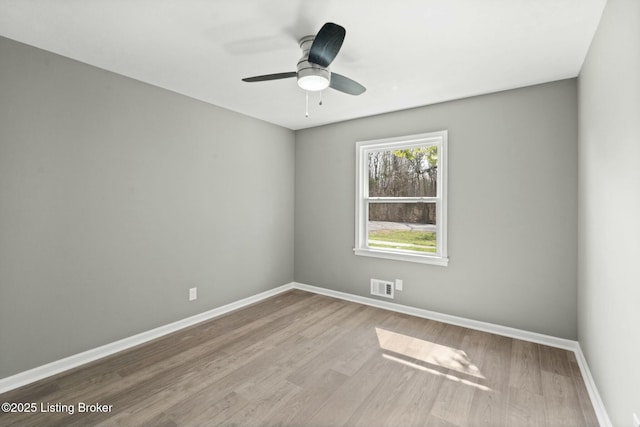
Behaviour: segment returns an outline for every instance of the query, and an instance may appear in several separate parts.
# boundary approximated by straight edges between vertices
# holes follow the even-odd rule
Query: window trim
[[[448,155],[447,150],[448,130],[381,139],[361,141],[356,141],[356,167],[355,246],[353,250],[355,255],[429,264],[443,266],[448,266],[447,229],[447,189]],[[437,184],[438,192],[437,197],[403,198],[412,201],[417,200],[436,203],[436,248],[440,251],[435,254],[374,247],[367,246],[368,234],[367,226],[368,220],[368,206],[370,202],[391,201],[397,201],[402,198],[368,197],[368,152],[389,149],[400,149],[418,147],[426,145],[438,145],[438,167]]]

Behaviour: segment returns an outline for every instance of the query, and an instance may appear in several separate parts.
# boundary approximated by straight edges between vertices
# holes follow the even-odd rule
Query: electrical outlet
[[[403,289],[403,280],[399,279],[396,279],[395,282],[395,289],[399,291],[402,291]]]
[[[633,419],[634,423],[633,426],[636,427],[640,427],[640,419],[637,414],[634,413],[633,415]]]
[[[189,301],[192,301],[197,299],[197,288],[195,287],[189,289]]]

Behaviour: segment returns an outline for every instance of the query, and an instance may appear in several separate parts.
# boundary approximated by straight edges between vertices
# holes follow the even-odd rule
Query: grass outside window
[[[435,232],[423,231],[399,230],[376,230],[368,232],[368,242],[370,247],[375,247],[414,251],[436,253],[436,236]]]

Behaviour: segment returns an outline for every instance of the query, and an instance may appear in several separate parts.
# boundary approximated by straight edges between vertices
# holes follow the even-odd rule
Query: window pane
[[[409,251],[436,253],[436,203],[369,203],[368,234],[368,246]]]
[[[369,197],[436,197],[438,150],[438,146],[425,146],[398,150],[389,150],[368,152],[369,178]]]

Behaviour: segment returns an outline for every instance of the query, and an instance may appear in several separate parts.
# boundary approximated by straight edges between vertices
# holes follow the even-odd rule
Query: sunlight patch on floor
[[[376,332],[380,347],[388,352],[383,355],[386,359],[401,363],[407,366],[437,375],[485,390],[491,390],[487,387],[459,377],[450,373],[442,372],[436,368],[449,370],[480,379],[485,379],[485,377],[464,351],[428,341],[376,327]]]
[[[418,364],[393,356],[389,354],[383,354],[383,358],[396,362],[400,363],[415,369],[430,373],[431,374],[444,377],[449,380],[457,382],[477,388],[484,391],[491,391],[491,388],[481,384],[477,383],[458,377],[454,375],[441,372],[434,369],[429,368],[423,365]]]

